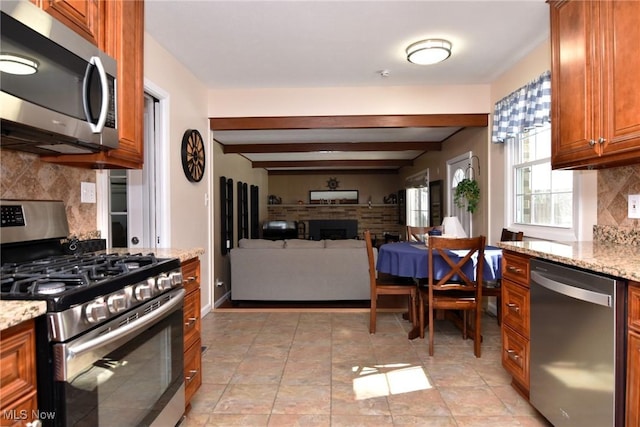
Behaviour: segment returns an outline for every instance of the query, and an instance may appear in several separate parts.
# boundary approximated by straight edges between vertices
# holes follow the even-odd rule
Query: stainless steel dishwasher
[[[624,421],[625,355],[624,342],[625,318],[624,283],[609,277],[533,258],[531,262],[530,302],[530,403],[556,427],[597,427],[622,426]]]

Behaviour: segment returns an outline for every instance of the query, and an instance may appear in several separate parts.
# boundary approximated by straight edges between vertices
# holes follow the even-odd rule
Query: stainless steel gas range
[[[68,253],[60,242],[69,235],[64,203],[55,201],[0,200],[1,217],[0,240],[1,245],[0,298],[8,300],[44,300],[47,304],[47,314],[36,319],[36,338],[38,390],[38,411],[49,415],[43,424],[54,426],[173,426],[181,420],[184,410],[183,347],[183,300],[182,277],[179,259],[160,259],[151,254]]]

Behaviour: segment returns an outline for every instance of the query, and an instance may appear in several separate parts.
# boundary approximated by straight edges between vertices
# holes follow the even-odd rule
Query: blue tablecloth
[[[424,243],[397,242],[382,245],[379,250],[376,269],[380,272],[402,277],[423,278],[428,278],[428,250]],[[487,281],[494,281],[501,278],[502,249],[492,246],[486,246],[484,256],[483,279]],[[434,251],[434,271],[437,278],[442,276],[451,269],[443,259]],[[459,257],[451,257],[454,261],[462,259],[468,251],[452,251],[452,253],[460,252]],[[462,270],[467,274],[471,274],[473,267],[470,263],[466,263],[468,267]],[[477,263],[477,254],[473,258]]]

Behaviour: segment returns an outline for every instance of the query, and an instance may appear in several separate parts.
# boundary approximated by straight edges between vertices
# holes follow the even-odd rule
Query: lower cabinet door
[[[529,341],[505,325],[503,325],[502,332],[503,351],[502,352],[502,365],[512,376],[515,381],[522,387],[524,392],[528,395],[530,383],[529,382]]]
[[[202,383],[201,360],[201,341],[199,338],[194,344],[185,351],[184,358],[185,394],[185,402],[188,410],[190,403],[191,399]]]

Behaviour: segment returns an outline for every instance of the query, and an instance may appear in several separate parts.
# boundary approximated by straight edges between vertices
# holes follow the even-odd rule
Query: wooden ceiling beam
[[[273,130],[296,129],[318,129],[381,128],[426,127],[488,127],[488,114],[425,114],[423,115],[363,115],[341,116],[293,116],[271,117],[213,117],[209,119],[211,130]]]
[[[252,144],[237,144],[223,145],[223,151],[225,154],[236,153],[280,153],[303,152],[317,152],[324,151],[347,152],[382,151],[440,151],[442,146],[441,142],[368,142],[366,143],[286,143]]]
[[[303,168],[330,168],[341,167],[352,168],[357,167],[380,168],[386,168],[393,167],[397,168],[405,166],[413,166],[413,160],[401,160],[322,160],[300,161],[255,161],[251,163],[253,168]]]

